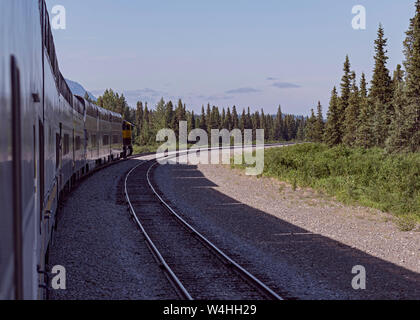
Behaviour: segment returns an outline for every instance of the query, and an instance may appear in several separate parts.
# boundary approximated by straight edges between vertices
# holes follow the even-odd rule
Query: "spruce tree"
[[[375,110],[373,117],[373,132],[375,140],[375,144],[379,146],[383,146],[389,134],[390,125],[393,115],[393,108],[391,102],[393,94],[393,88],[391,78],[389,74],[390,73],[386,66],[388,58],[386,48],[387,44],[387,40],[384,36],[384,30],[381,24],[378,30],[378,36],[375,42],[375,64],[371,86],[370,93],[370,98],[371,102],[374,106]]]
[[[337,89],[334,87],[330,101],[329,109],[327,119],[326,128],[325,126],[324,142],[330,146],[334,146],[340,144],[340,113],[341,113],[339,97],[338,96]],[[308,128],[308,123],[307,126]]]
[[[232,115],[233,129],[235,129],[239,128],[239,118],[235,104],[232,109]]]
[[[397,152],[404,151],[410,144],[410,137],[409,131],[405,130],[407,117],[409,117],[408,111],[409,107],[406,91],[405,84],[404,82],[400,82],[396,84],[396,86],[393,100],[392,102],[394,106],[394,116],[391,124],[390,135],[386,142],[386,147],[387,151],[392,152]]]
[[[352,89],[349,101],[349,105],[346,110],[345,116],[344,129],[343,143],[349,146],[354,146],[356,143],[356,135],[357,129],[359,125],[358,121],[360,110],[360,100],[359,91],[358,87],[356,83],[356,75],[354,71],[351,76],[352,82]]]
[[[212,122],[211,111],[210,104],[207,105],[206,118],[206,129],[209,136],[209,137],[211,136]]]
[[[150,120],[150,116],[148,108],[146,103],[145,107],[144,112],[143,122],[140,137],[140,144],[143,145],[147,145],[152,142],[151,139]]]
[[[141,132],[141,128],[143,123],[144,112],[143,108],[143,104],[140,100],[138,103],[137,101],[136,118],[135,124],[136,126],[135,130],[136,132],[136,136],[139,136]]]
[[[229,131],[231,131],[233,128],[232,113],[231,115],[230,107],[228,107],[225,120],[224,128],[228,130]]]
[[[360,88],[360,110],[358,118],[358,124],[356,132],[356,145],[361,147],[368,148],[373,146],[374,144],[372,125],[373,108],[368,99],[368,94],[367,83],[364,72],[361,77]]]
[[[240,119],[240,124],[239,124],[242,134],[244,134],[244,130],[246,129],[246,115],[245,110],[244,108]]]
[[[274,124],[274,140],[281,141],[284,139],[284,127],[282,109],[281,111],[281,106],[279,105],[277,113]]]
[[[305,139],[305,128],[304,123],[303,121],[299,121],[298,129],[296,139],[299,141],[304,141]]]
[[[402,66],[399,64],[398,63],[396,70],[394,71],[393,80],[392,80],[394,88],[396,89],[400,83],[401,84],[404,80],[404,70],[402,70]]]
[[[311,109],[311,115],[308,120],[307,122],[306,135],[310,142],[316,142],[317,136],[316,129],[317,119],[314,112],[314,109]],[[287,141],[290,139],[289,134],[288,121],[286,116],[285,121],[286,133],[285,137]]]
[[[223,129],[227,128],[225,127],[226,123],[226,112],[225,108],[223,108],[222,113],[222,115],[220,121],[222,124],[222,129]]]
[[[406,83],[405,90],[400,89],[397,93],[397,97],[393,96],[397,104],[401,104],[398,108],[398,114],[396,114],[396,121],[399,125],[398,129],[394,127],[387,147],[392,147],[393,150],[398,150],[410,152],[420,152],[420,0],[416,0],[416,13],[410,24],[410,28],[407,33],[407,37],[404,43],[406,58],[405,64],[406,68]],[[406,107],[401,107],[404,103]]]
[[[318,103],[317,109],[317,113],[316,120],[314,124],[313,133],[313,141],[317,142],[321,142],[323,141],[324,127],[324,122],[322,110],[322,106],[320,100]]]
[[[246,122],[245,120],[246,125],[246,129],[252,129],[252,119],[250,109],[250,107],[248,107],[246,117]]]
[[[339,143],[341,143],[343,138],[344,132],[344,126],[346,110],[349,105],[349,103],[351,92],[352,79],[351,70],[351,66],[348,54],[347,54],[343,68],[344,74],[341,81],[341,96],[339,100],[339,108],[338,123],[339,127],[338,136]]]
[[[267,122],[265,114],[263,109],[261,109],[261,118],[260,129],[264,130],[264,135],[266,141],[268,138]]]
[[[193,110],[189,115],[188,126],[188,133],[189,133],[193,130],[195,129],[196,120],[195,115]]]
[[[169,101],[166,105],[165,120],[165,124],[166,128],[175,129],[176,127],[176,121],[175,114],[172,101]]]
[[[199,128],[206,131],[207,130],[206,117],[204,106],[202,106],[201,116],[200,119]]]

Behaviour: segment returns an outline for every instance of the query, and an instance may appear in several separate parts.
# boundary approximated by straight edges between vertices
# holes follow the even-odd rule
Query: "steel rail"
[[[229,266],[262,294],[268,298],[274,300],[285,300],[260,280],[232,259],[189,224],[161,197],[151,182],[150,175],[151,169],[158,164],[157,159],[153,160],[146,160],[132,168],[126,175],[124,185],[125,197],[131,214],[144,236],[149,249],[165,273],[169,281],[174,287],[181,298],[188,300],[194,300],[191,295],[171,268],[167,263],[140,221],[130,200],[128,193],[127,183],[130,176],[137,168],[153,161],[153,163],[148,169],[146,175],[148,184],[154,194],[158,199],[177,221],[190,232],[194,236],[221,259],[225,264]],[[203,148],[199,151],[207,151],[229,149],[256,147],[260,147],[253,145],[247,145],[243,146],[231,146],[215,148]],[[180,155],[184,155],[195,150],[188,149],[181,150],[172,155],[161,158],[171,159]],[[281,146],[286,146],[290,144],[269,144],[262,147]],[[135,155],[130,157],[132,159],[136,157]]]
[[[212,251],[228,265],[232,267],[232,269],[238,273],[244,278],[255,288],[268,298],[274,300],[285,300],[281,297],[270,288],[231,258],[215,245],[205,237],[186,221],[163,199],[156,190],[151,181],[150,177],[150,173],[153,167],[154,167],[159,163],[155,162],[148,168],[147,174],[147,179],[149,186],[153,192],[159,200],[167,209],[173,216],[183,226],[195,236],[207,247]]]
[[[169,266],[153,242],[140,221],[135,211],[131,202],[128,194],[127,183],[129,177],[133,171],[139,167],[144,165],[151,161],[146,161],[137,165],[131,169],[128,173],[125,178],[125,194],[126,200],[129,206],[131,214],[144,236],[148,245],[149,249],[157,260],[171,284],[174,286],[180,296],[184,299],[189,300],[194,300],[190,294],[173,271]]]

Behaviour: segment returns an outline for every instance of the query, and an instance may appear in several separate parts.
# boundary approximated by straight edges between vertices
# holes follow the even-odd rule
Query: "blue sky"
[[[254,110],[262,108],[267,112],[274,112],[281,103],[284,112],[307,115],[320,99],[326,111],[331,90],[334,85],[339,85],[345,55],[349,54],[352,66],[359,76],[364,71],[369,79],[373,68],[373,45],[379,23],[382,22],[389,41],[389,68],[393,70],[403,59],[402,44],[410,19],[414,14],[414,0],[260,0],[215,0],[211,1],[191,0],[121,0],[47,0],[48,7],[64,5],[67,15],[67,30],[54,30],[54,35],[61,69],[65,77],[79,82],[87,89],[97,95],[108,87],[125,92],[131,105],[137,100],[149,101],[152,105],[162,96],[166,99],[177,100],[180,96],[190,108],[199,111],[202,104],[210,103],[222,107],[235,105],[241,109],[249,106]],[[359,4],[364,5],[367,11],[367,30],[357,31],[352,28],[352,7]]]

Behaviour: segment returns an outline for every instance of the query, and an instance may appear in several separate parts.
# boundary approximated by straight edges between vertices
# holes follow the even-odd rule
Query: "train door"
[[[11,60],[11,70],[12,120],[12,147],[13,197],[13,231],[14,253],[14,278],[15,298],[19,300],[23,299],[23,251],[22,243],[23,239],[22,232],[22,188],[21,184],[22,178],[22,165],[21,142],[21,101],[20,78],[20,74],[16,59],[12,55]]]

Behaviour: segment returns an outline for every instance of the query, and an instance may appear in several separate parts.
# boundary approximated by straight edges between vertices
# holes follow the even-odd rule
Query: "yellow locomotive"
[[[123,136],[123,149],[124,155],[125,157],[130,156],[133,154],[133,149],[132,136],[134,125],[127,121],[123,120],[122,126]]]

